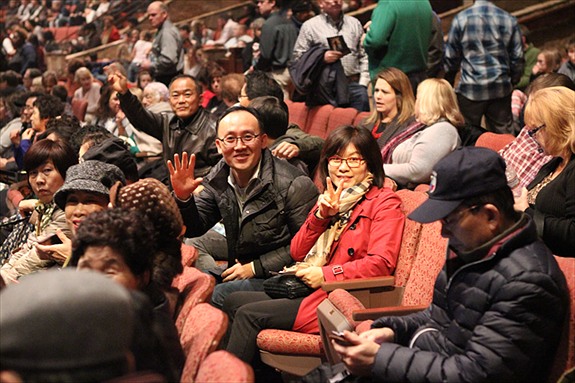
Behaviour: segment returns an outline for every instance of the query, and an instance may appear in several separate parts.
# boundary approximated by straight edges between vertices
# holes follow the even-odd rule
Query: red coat
[[[339,238],[339,243],[333,244],[329,263],[322,267],[325,280],[330,281],[391,275],[394,271],[401,244],[405,217],[400,209],[401,200],[391,189],[372,187],[366,194],[364,199],[354,208],[350,221]],[[302,261],[320,236],[327,229],[330,219],[321,220],[315,216],[317,204],[309,214],[305,222],[291,242],[291,256],[296,261]],[[318,323],[316,312],[317,306],[327,297],[327,293],[320,288],[302,301],[293,327],[294,331],[309,333],[319,333]]]

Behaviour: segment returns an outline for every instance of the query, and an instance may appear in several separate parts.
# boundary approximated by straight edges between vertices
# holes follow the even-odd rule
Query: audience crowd
[[[203,18],[188,24],[172,21],[176,11],[165,1],[73,0],[11,0],[2,5],[0,71],[0,381],[110,381],[118,377],[142,382],[180,381],[189,355],[176,320],[190,291],[179,289],[191,269],[216,281],[208,303],[225,313],[230,322],[219,346],[254,368],[257,382],[280,378],[258,358],[257,336],[262,329],[276,329],[319,334],[317,307],[327,298],[322,283],[393,275],[401,257],[405,222],[440,223],[447,242],[445,266],[437,278],[432,302],[427,310],[400,318],[381,317],[365,333],[345,332],[329,345],[342,359],[339,367],[321,365],[302,380],[308,382],[339,381],[546,381],[569,309],[568,289],[556,257],[575,259],[575,36],[563,47],[532,45],[527,28],[490,0],[478,0],[455,16],[447,37],[428,0],[405,2],[382,0],[256,0],[238,16],[222,12],[212,30]],[[290,113],[305,103],[310,119],[319,116],[323,105],[358,114],[355,123],[329,127],[323,138],[307,133]],[[95,50],[66,61],[64,68],[51,68],[46,57],[55,52],[82,52],[122,39],[118,56],[100,61]],[[397,190],[426,192],[426,201],[407,217]],[[479,137],[492,134],[508,143],[491,149],[475,147]],[[346,13],[373,4],[372,19],[364,25]],[[54,38],[58,28],[79,27],[78,37],[66,42]],[[297,286],[296,297],[277,293],[278,280]],[[215,52],[226,52],[223,60],[213,60]]]

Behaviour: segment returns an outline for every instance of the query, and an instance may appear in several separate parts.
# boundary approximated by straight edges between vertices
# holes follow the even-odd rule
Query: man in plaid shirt
[[[524,61],[521,34],[516,18],[486,0],[476,0],[473,6],[457,14],[452,23],[445,50],[444,65],[447,80],[453,84],[456,75],[461,68],[461,78],[456,89],[460,109],[468,124],[479,126],[484,115],[489,130],[501,133],[513,133],[513,125],[511,107],[511,96],[513,85],[518,83],[523,72]]]

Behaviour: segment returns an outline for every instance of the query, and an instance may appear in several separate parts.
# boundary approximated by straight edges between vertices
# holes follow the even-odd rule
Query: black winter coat
[[[185,237],[200,237],[222,219],[225,227],[228,250],[229,268],[234,264],[236,258],[242,265],[254,261],[255,278],[269,278],[269,271],[278,271],[293,262],[290,253],[290,242],[305,220],[308,213],[317,201],[318,191],[310,178],[284,160],[273,157],[268,148],[262,151],[262,161],[257,185],[250,191],[241,212],[233,188],[228,182],[230,168],[222,159],[203,180],[204,190],[186,202],[178,202],[187,229]]]
[[[504,241],[501,247],[492,249],[486,258],[462,266],[448,278],[449,260],[436,281],[432,305],[425,311],[403,317],[383,317],[374,322],[373,327],[389,327],[394,330],[396,343],[383,343],[379,349],[373,369],[374,381],[398,382],[542,382],[546,380],[558,343],[568,303],[568,297],[565,279],[552,254],[537,237],[535,224],[524,214],[522,220],[528,222]]]

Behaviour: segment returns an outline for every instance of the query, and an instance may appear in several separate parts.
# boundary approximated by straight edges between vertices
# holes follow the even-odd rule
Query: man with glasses
[[[428,199],[408,216],[413,220],[425,223],[441,220],[443,236],[449,239],[446,264],[436,280],[432,304],[427,310],[402,317],[382,317],[374,322],[371,329],[359,335],[349,332],[343,333],[350,346],[333,344],[349,371],[354,375],[371,376],[376,381],[545,381],[558,345],[568,300],[565,279],[552,254],[538,238],[535,225],[529,216],[515,211],[513,195],[506,182],[504,161],[498,154],[486,148],[467,147],[454,151],[439,162],[433,172]]]
[[[270,272],[277,272],[292,262],[289,250],[291,240],[305,220],[308,213],[317,200],[318,192],[311,179],[286,161],[274,157],[266,147],[268,141],[257,112],[253,109],[239,106],[228,109],[218,121],[216,145],[223,158],[205,178],[196,178],[195,169],[196,156],[185,153],[180,157],[176,154],[173,161],[168,162],[171,183],[186,226],[185,237],[197,237],[203,235],[219,221],[223,220],[225,231],[224,259],[228,259],[228,266],[221,274],[221,283],[217,285],[212,298],[212,304],[221,308],[226,296],[232,292],[241,290],[263,291],[263,281],[270,276]],[[204,264],[204,270],[211,265],[215,269],[214,258],[221,258],[223,254],[201,254],[198,263]],[[204,187],[198,192],[200,184]]]

